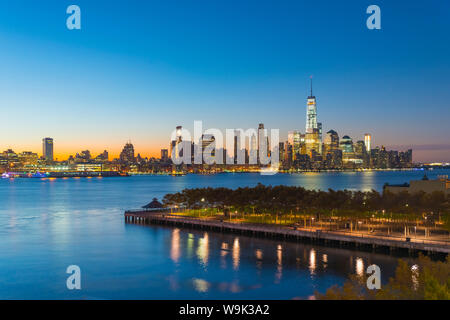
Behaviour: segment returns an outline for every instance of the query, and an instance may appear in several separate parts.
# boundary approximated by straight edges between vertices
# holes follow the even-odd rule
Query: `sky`
[[[55,153],[60,160],[88,148],[95,155],[106,149],[115,157],[129,139],[142,156],[159,156],[161,148],[168,148],[171,133],[178,124],[192,131],[195,119],[203,121],[203,128],[256,128],[260,122],[267,128],[278,128],[283,141],[290,130],[305,131],[306,99],[309,93],[309,77],[313,74],[314,94],[317,99],[318,118],[325,132],[333,128],[340,136],[349,135],[356,141],[363,138],[364,133],[372,133],[372,144],[402,150],[412,147],[414,161],[450,161],[450,2],[441,0],[386,1],[382,0],[311,1],[295,0],[180,0],[140,1],[66,0],[12,1],[0,0],[0,111],[3,119],[0,129],[0,150],[31,151],[42,153],[42,137],[54,137]],[[368,30],[366,8],[374,3],[381,8],[381,30]],[[77,4],[81,10],[81,30],[67,30],[67,6]]]

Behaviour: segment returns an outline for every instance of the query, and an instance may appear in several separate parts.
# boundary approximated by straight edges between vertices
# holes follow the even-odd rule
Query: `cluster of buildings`
[[[322,131],[322,123],[318,122],[316,97],[313,94],[311,81],[311,92],[307,99],[306,112],[306,123],[305,134],[298,131],[290,131],[286,142],[280,143],[279,150],[283,169],[289,169],[293,168],[306,170],[323,169],[352,169],[363,168],[370,169],[408,168],[412,167],[412,149],[402,152],[393,150],[387,151],[384,146],[372,148],[372,135],[366,132],[363,139],[355,141],[347,135],[340,137],[338,133],[334,130],[330,130],[324,135]]]
[[[54,142],[52,138],[44,138],[42,141],[42,155],[40,156],[36,153],[28,151],[17,153],[10,149],[6,150],[0,154],[0,173],[20,173],[51,172],[53,173],[70,172],[154,172],[163,171],[168,172],[173,169],[167,155],[164,159],[148,158],[142,158],[139,154],[135,155],[134,147],[130,142],[126,143],[118,159],[109,159],[109,152],[106,150],[94,157],[89,150],[85,150],[70,156],[67,160],[59,161],[54,158]]]
[[[229,171],[257,171],[266,164],[260,158],[261,153],[271,157],[274,152],[279,153],[279,169],[283,171],[316,170],[371,169],[385,169],[408,168],[412,167],[412,150],[403,151],[387,150],[383,147],[372,147],[372,136],[367,133],[359,140],[355,141],[347,135],[341,136],[334,130],[330,130],[324,134],[322,130],[322,123],[318,122],[316,98],[313,94],[311,81],[311,94],[307,97],[306,112],[306,125],[304,133],[299,130],[289,131],[287,141],[279,142],[271,149],[268,135],[263,123],[259,125],[257,130],[247,131],[242,138],[242,131],[235,130],[232,150],[226,150],[213,134],[203,134],[197,143],[183,139],[182,134],[183,130],[181,126],[176,127],[176,134],[168,149],[162,149],[160,158],[144,158],[139,154],[135,155],[134,147],[131,142],[125,144],[119,158],[110,160],[107,150],[94,157],[89,150],[85,150],[63,161],[54,161],[54,142],[52,138],[44,138],[42,142],[42,156],[32,152],[16,153],[10,149],[0,153],[0,172],[22,171],[26,172],[71,171],[109,171],[142,173],[175,172],[196,172],[194,173]],[[181,165],[174,164],[173,154],[183,157],[183,152],[190,152],[191,161],[185,162]],[[198,161],[195,157],[199,152],[203,154],[206,150],[211,157],[209,161],[202,158]],[[259,152],[261,145],[265,152]]]
[[[270,147],[269,138],[263,124],[259,124],[258,129],[245,136],[245,146],[241,143],[240,131],[235,131],[233,149],[230,153],[224,148],[215,148],[215,137],[211,135],[202,135],[201,139],[196,143],[189,141],[183,141],[181,125],[176,128],[176,138],[171,142],[169,150],[163,148],[161,152],[165,159],[170,158],[174,155],[182,156],[177,149],[184,150],[191,149],[191,168],[199,165],[194,163],[194,155],[197,149],[203,151],[212,146],[212,154],[216,159],[214,170],[221,167],[230,168],[237,167],[241,170],[251,169],[262,165],[258,156],[255,163],[251,161],[251,155],[253,151],[259,156],[260,140],[266,142],[268,155],[274,152],[279,152],[279,162],[281,171],[302,170],[331,170],[354,169],[388,169],[409,168],[413,166],[411,149],[405,151],[387,150],[384,146],[372,148],[372,135],[366,133],[362,139],[355,141],[347,135],[341,136],[334,130],[330,130],[323,135],[322,128],[322,123],[318,122],[316,98],[313,94],[311,82],[311,92],[307,99],[306,112],[306,125],[304,133],[299,130],[289,131],[287,141],[279,142],[278,146]],[[237,156],[241,150],[244,157],[246,166],[237,160]],[[234,161],[227,161],[227,157],[234,157]],[[184,170],[189,170],[189,166],[184,166]]]

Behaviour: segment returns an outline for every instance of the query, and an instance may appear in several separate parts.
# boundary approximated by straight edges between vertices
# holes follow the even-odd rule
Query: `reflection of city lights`
[[[205,280],[201,279],[193,279],[193,282],[195,290],[199,292],[207,292],[209,288],[210,284]]]
[[[225,256],[227,255],[229,250],[228,249],[228,243],[223,242],[221,246],[221,256]]]
[[[419,266],[416,264],[411,267],[412,279],[413,286],[414,290],[418,290],[417,289],[419,285]]]
[[[279,244],[277,251],[277,265],[280,266],[282,265],[282,249],[280,245]]]
[[[236,271],[238,269],[240,261],[240,251],[239,238],[235,238],[233,245],[232,257],[233,259],[233,267]]]
[[[187,255],[190,259],[192,257],[194,242],[194,235],[190,233],[189,235],[188,233],[187,248]]]
[[[283,246],[279,245],[277,247],[277,268],[276,279],[279,281],[281,279],[282,275],[282,247]]]
[[[209,234],[205,233],[203,238],[200,238],[197,250],[197,254],[198,258],[202,261],[202,263],[206,266],[208,262],[209,250],[209,242],[208,235]]]
[[[227,265],[225,257],[226,257],[229,251],[228,248],[228,243],[224,242],[223,242],[221,246],[221,267],[224,269],[226,269],[226,265]]]
[[[309,257],[309,268],[311,275],[313,275],[315,274],[316,266],[316,251],[313,249],[311,249]]]
[[[356,261],[356,274],[359,276],[363,276],[364,272],[364,263],[362,258],[357,258]]]
[[[171,251],[170,256],[171,254],[171,259],[176,263],[177,263],[180,257],[180,233],[179,235],[180,230],[177,228],[173,230],[172,235],[171,247]]]
[[[327,266],[328,261],[328,257],[327,254],[323,254],[322,259],[324,266],[325,269]]]
[[[256,257],[258,260],[262,260],[263,256],[262,250],[258,249],[255,251]]]

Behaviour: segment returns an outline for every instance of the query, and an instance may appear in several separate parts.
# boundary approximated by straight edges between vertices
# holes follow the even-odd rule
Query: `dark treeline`
[[[324,191],[308,190],[302,187],[290,186],[266,186],[259,184],[252,188],[248,187],[235,189],[221,188],[207,188],[185,189],[180,192],[166,195],[163,200],[166,206],[176,205],[194,209],[207,207],[211,208],[239,210],[240,213],[290,214],[295,213],[313,215],[331,215],[338,216],[378,214],[389,215],[395,214],[414,218],[423,217],[427,214],[439,214],[440,218],[448,217],[450,210],[450,197],[441,192],[436,192],[431,194],[423,193],[412,194],[406,193],[395,194],[387,192],[381,193],[374,190],[366,192],[343,190],[336,191],[331,189]]]

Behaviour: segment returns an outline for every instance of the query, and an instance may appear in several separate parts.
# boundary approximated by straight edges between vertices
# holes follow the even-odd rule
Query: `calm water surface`
[[[308,298],[317,290],[322,291],[334,284],[342,284],[350,273],[362,273],[369,264],[375,263],[381,266],[383,281],[393,274],[397,258],[387,255],[310,245],[268,240],[184,229],[131,225],[124,224],[123,213],[125,209],[137,208],[147,203],[155,196],[161,198],[164,194],[181,190],[186,187],[219,186],[234,188],[241,186],[253,186],[259,183],[275,185],[297,185],[313,189],[381,190],[384,183],[400,183],[423,177],[423,171],[401,172],[331,173],[264,176],[257,174],[224,174],[209,176],[189,175],[182,177],[160,176],[146,176],[125,178],[48,180],[30,179],[0,180],[0,299],[70,299],[74,298],[103,299],[277,299]],[[66,267],[74,264],[80,266],[82,273],[82,291],[70,291],[66,289]],[[430,178],[449,172],[436,170],[427,173]]]

